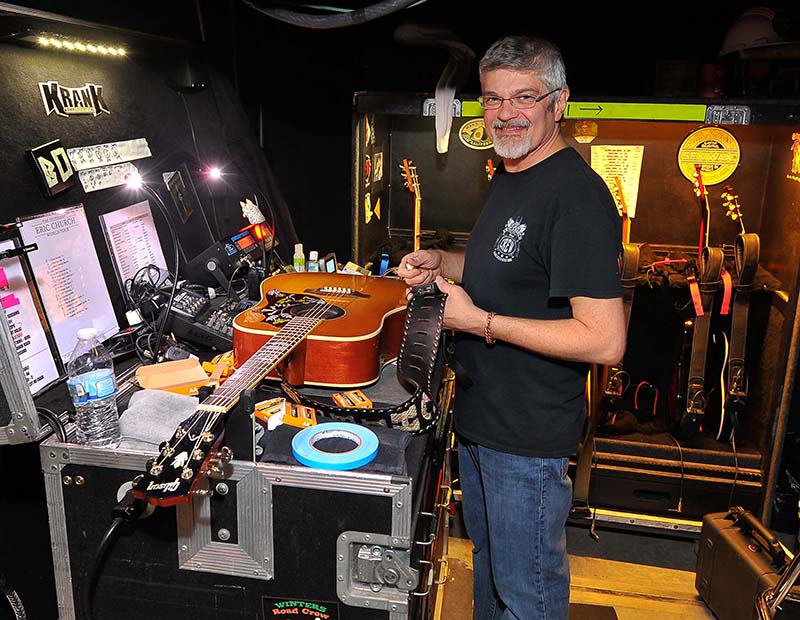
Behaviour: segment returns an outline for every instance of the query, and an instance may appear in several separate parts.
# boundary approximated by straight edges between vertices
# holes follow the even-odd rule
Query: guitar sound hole
[[[289,312],[292,316],[307,317],[307,316],[318,317],[319,316],[320,308],[318,304],[307,304],[292,307]],[[329,306],[322,315],[322,319],[329,320],[338,318],[344,315],[344,310],[337,306]]]

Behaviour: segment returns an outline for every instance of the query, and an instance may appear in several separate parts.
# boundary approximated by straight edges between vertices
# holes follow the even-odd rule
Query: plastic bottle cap
[[[299,256],[303,256],[303,244],[301,243],[296,243],[294,247],[294,256],[298,257]]]
[[[97,330],[92,327],[85,327],[87,328],[82,328],[77,331],[77,338],[80,340],[91,340],[97,336]]]
[[[313,261],[319,260],[318,259],[318,252],[315,250],[313,250],[309,252],[309,259]]]

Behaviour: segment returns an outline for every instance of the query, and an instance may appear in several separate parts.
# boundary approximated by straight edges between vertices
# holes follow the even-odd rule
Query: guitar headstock
[[[206,475],[219,470],[220,464],[230,461],[233,455],[229,448],[219,448],[223,435],[222,412],[198,409],[192,416],[181,422],[169,440],[161,444],[158,456],[151,458],[148,462],[144,473],[137,476],[133,481],[132,493],[136,497],[154,505],[165,506],[189,502],[194,494],[202,494],[197,487]]]
[[[404,158],[401,168],[404,172],[405,181],[404,185],[411,193],[415,195],[417,199],[421,198],[418,175],[416,167],[410,159]]]
[[[739,199],[732,185],[729,184],[724,187],[721,197],[723,200],[723,205],[726,209],[726,216],[730,218],[733,221],[738,223],[743,234],[745,232]]]
[[[487,159],[487,163],[485,167],[485,168],[487,175],[487,180],[491,181],[493,177],[495,172],[495,168],[494,163],[491,159]]]

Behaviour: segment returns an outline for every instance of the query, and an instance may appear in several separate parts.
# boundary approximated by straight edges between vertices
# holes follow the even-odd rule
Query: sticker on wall
[[[368,146],[373,145],[375,141],[374,124],[374,119],[370,119],[369,116],[365,116],[365,145]]]
[[[102,113],[111,114],[104,100],[102,92],[102,85],[87,83],[80,87],[68,87],[60,85],[58,81],[38,82],[40,92],[47,116],[53,113],[59,116],[88,115],[98,116]]]
[[[371,201],[370,196],[368,193],[365,197],[365,224],[368,224],[372,220],[373,214],[376,219],[380,220],[380,210],[381,206],[380,201],[380,196],[376,199],[374,208],[371,207]]]
[[[787,179],[800,182],[800,133],[796,132],[792,133],[792,143],[790,149],[792,154],[790,174],[787,174]]]
[[[373,174],[373,179],[375,183],[381,182],[383,175],[383,151],[378,151],[374,153]]]
[[[46,197],[53,197],[69,188],[76,183],[75,172],[66,151],[58,139],[27,151],[28,159],[33,167],[36,178],[41,190]]]
[[[702,171],[704,184],[707,186],[719,184],[731,176],[740,163],[740,147],[735,137],[728,131],[719,127],[702,127],[688,135],[681,144],[678,150],[678,163],[681,173],[691,182],[695,181],[695,165],[700,165]]]
[[[129,162],[124,163],[102,166],[86,170],[82,170],[78,172],[78,177],[86,193],[92,192],[119,186],[126,184],[128,175],[139,172],[135,165]]]
[[[365,224],[367,224],[371,221],[373,213],[371,206],[371,197],[369,192],[366,192],[364,199],[364,204]]]
[[[370,183],[372,170],[372,163],[370,155],[366,154],[363,169],[364,181],[365,187],[368,187]]]
[[[146,138],[136,139],[70,148],[66,151],[75,169],[79,171],[95,167],[126,162],[144,158],[152,156]]]
[[[458,136],[461,142],[470,149],[479,150],[489,149],[493,146],[493,142],[488,135],[482,118],[468,120],[468,121],[461,125]]]
[[[292,599],[283,599],[267,597],[262,597],[263,607],[263,618],[305,618],[317,620],[340,620],[339,607],[337,602],[316,601]]]

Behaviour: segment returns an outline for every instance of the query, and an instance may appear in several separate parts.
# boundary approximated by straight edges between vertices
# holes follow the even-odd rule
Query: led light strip
[[[35,37],[35,42],[42,47],[64,51],[92,54],[103,56],[118,57],[125,57],[128,51],[123,47],[96,43],[97,44],[48,33],[43,33]]]

